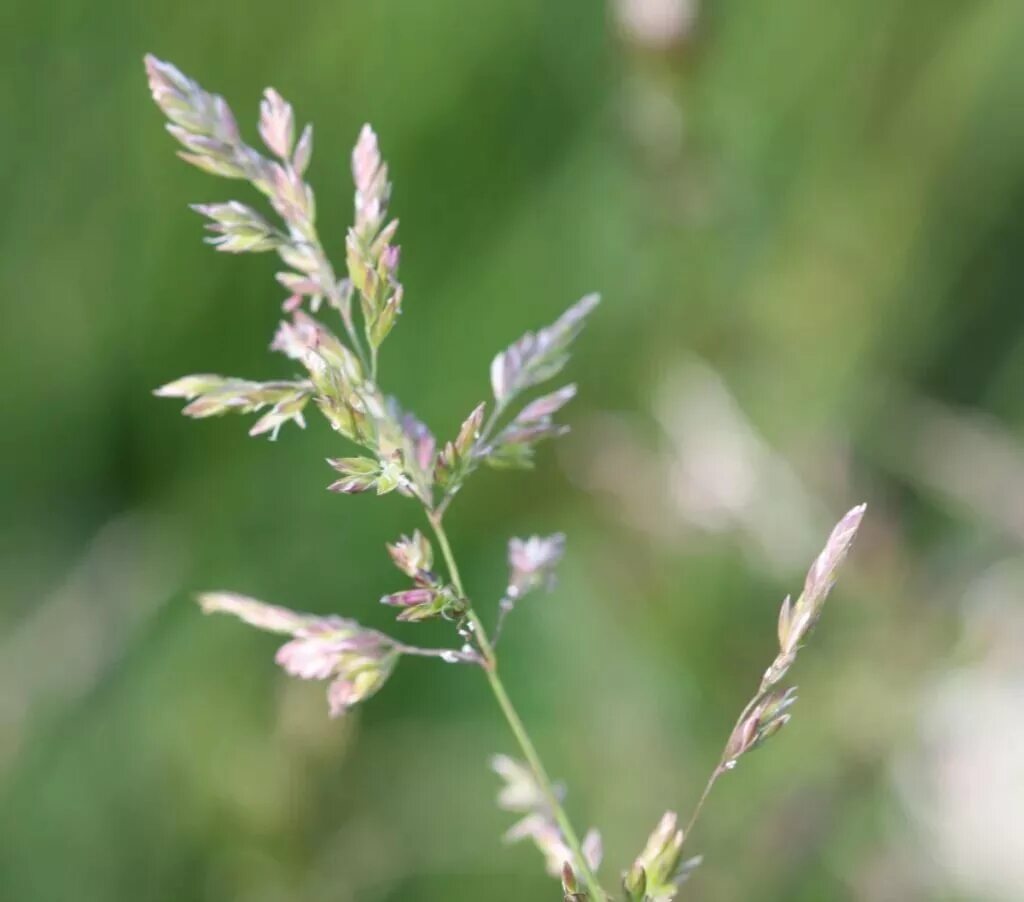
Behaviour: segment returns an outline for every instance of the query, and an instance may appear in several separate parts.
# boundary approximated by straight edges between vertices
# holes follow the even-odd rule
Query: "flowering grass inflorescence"
[[[285,314],[269,347],[302,366],[303,378],[260,381],[206,374],[185,376],[158,389],[155,394],[186,399],[185,415],[199,418],[235,413],[260,413],[249,434],[276,437],[290,421],[303,428],[310,402],[358,453],[326,460],[337,476],[327,488],[343,494],[397,491],[422,505],[444,568],[436,567],[434,543],[417,529],[386,547],[395,565],[411,583],[380,598],[405,622],[440,617],[451,621],[459,638],[459,648],[413,647],[344,617],[304,614],[229,592],[208,592],[198,598],[204,611],[230,614],[259,629],[288,636],[275,658],[284,671],[300,678],[326,681],[329,712],[339,716],[380,690],[402,656],[426,656],[477,667],[484,673],[525,759],[496,756],[492,765],[504,784],[498,804],[522,818],[506,833],[509,840],[530,838],[543,853],[549,872],[561,881],[565,900],[602,902],[610,897],[597,878],[603,856],[600,834],[591,828],[581,841],[562,806],[563,788],[552,782],[499,677],[496,646],[507,617],[527,593],[551,588],[566,542],[561,534],[509,540],[509,580],[490,634],[463,585],[443,521],[452,500],[479,466],[530,468],[537,443],[567,431],[554,417],[577,391],[571,384],[530,400],[530,392],[562,373],[572,345],[599,299],[588,294],[547,327],[526,334],[495,357],[489,373],[493,398],[474,407],[453,439],[439,443],[427,427],[378,387],[380,350],[401,314],[404,290],[398,276],[400,250],[395,241],[398,223],[388,215],[391,186],[375,133],[364,125],[350,159],[355,191],[353,224],[345,237],[346,276],[338,276],[317,233],[315,195],[304,177],[313,151],[313,126],[306,125],[297,137],[293,108],[272,88],[263,93],[258,126],[264,150],[245,144],[229,105],[169,64],[148,56],[145,64],[153,97],[168,119],[168,130],[183,146],[180,157],[210,174],[249,182],[270,204],[275,220],[238,201],[197,205],[193,209],[208,219],[209,243],[224,253],[275,252],[284,265],[276,278],[286,293]],[[631,867],[622,876],[621,891],[629,902],[668,902],[698,859],[683,859],[683,845],[715,781],[787,722],[794,691],[778,687],[813,626],[864,513],[863,505],[846,514],[813,565],[797,602],[784,601],[779,620],[779,653],[738,720],[687,827],[681,831],[676,813],[665,814]],[[321,313],[337,318],[344,341],[322,320]]]

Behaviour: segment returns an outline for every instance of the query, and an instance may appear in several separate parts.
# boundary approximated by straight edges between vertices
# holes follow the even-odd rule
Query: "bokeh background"
[[[502,590],[507,536],[563,530],[571,537],[558,592],[522,605],[502,645],[506,676],[552,772],[568,780],[572,815],[604,830],[609,884],[667,807],[690,810],[735,716],[773,652],[775,614],[843,510],[866,499],[869,518],[817,635],[794,671],[802,695],[788,729],[721,782],[689,845],[707,858],[683,894],[691,900],[1018,900],[1024,897],[1024,444],[1024,54],[1024,4],[975,0],[616,0],[139,3],[7,0],[0,32],[0,264],[3,463],[0,494],[0,898],[14,902],[358,902],[557,899],[532,847],[504,848],[488,755],[514,749],[482,680],[463,668],[407,660],[380,695],[344,723],[326,720],[322,687],[289,681],[271,663],[274,640],[224,619],[204,620],[189,599],[196,589],[227,587],[282,603],[389,625],[376,599],[397,585],[382,545],[420,522],[408,501],[329,495],[322,458],[340,448],[322,423],[271,442],[249,440],[238,418],[190,423],[150,388],[190,371],[285,377],[288,365],[265,352],[282,301],[271,258],[211,254],[186,203],[253,197],[179,163],[145,88],[141,55],[152,50],[228,98],[253,137],[259,91],[273,83],[318,130],[312,171],[326,239],[338,254],[351,208],[347,153],[365,119],[376,124],[396,185],[407,311],[384,351],[385,383],[444,435],[486,394],[490,356],[591,289],[606,299],[577,348],[571,437],[544,449],[534,474],[481,473],[452,509],[451,528],[467,581],[485,613]],[[407,640],[446,641],[441,623],[400,631]]]

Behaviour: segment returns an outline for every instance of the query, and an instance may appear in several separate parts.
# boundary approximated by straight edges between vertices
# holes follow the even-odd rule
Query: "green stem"
[[[700,815],[711,791],[721,773],[721,765],[717,765],[711,774],[695,807],[683,832],[683,842],[685,843],[699,818]]]
[[[557,795],[536,749],[497,672],[497,657],[493,646],[479,617],[470,606],[467,616],[484,659],[483,666],[489,685],[510,728],[565,840],[574,857],[574,867],[583,880],[594,902],[607,902],[608,897],[586,860],[581,843]],[[435,534],[454,587],[463,599],[466,595],[450,543],[439,514],[428,510],[428,519]]]
[[[684,842],[688,840],[690,834],[697,822],[705,804],[717,780],[726,770],[726,753],[728,749],[728,742],[708,780],[683,832]],[[757,693],[746,705],[737,719],[730,735],[730,739],[742,723],[765,697],[768,688],[763,679]]]

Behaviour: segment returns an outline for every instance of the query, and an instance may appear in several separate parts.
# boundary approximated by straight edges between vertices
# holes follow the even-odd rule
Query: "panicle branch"
[[[521,598],[537,589],[551,590],[555,583],[555,571],[565,551],[565,534],[557,533],[547,537],[533,536],[525,540],[514,538],[509,541],[508,550],[509,580],[505,593],[499,604],[499,613],[494,635],[494,645],[498,644],[507,617]]]
[[[848,553],[866,510],[866,505],[861,504],[848,511],[832,531],[823,549],[809,569],[803,591],[794,605],[788,596],[781,605],[778,630],[779,653],[764,675],[757,691],[741,712],[688,823],[685,834],[691,832],[716,781],[724,773],[734,769],[742,756],[760,746],[789,722],[791,716],[789,710],[796,700],[796,687],[776,688],[795,660],[800,644],[810,633],[820,616],[827,596],[835,581],[837,569]]]
[[[486,403],[479,404],[465,420],[456,439],[446,444],[438,456],[435,472],[436,483],[443,493],[439,508],[443,513],[472,472],[482,463],[494,469],[532,469],[536,445],[546,439],[559,437],[568,432],[568,427],[554,422],[553,416],[576,395],[576,386],[571,383],[527,404],[500,429],[503,418],[511,406],[524,393],[557,376],[568,362],[571,344],[580,332],[587,316],[599,304],[599,296],[591,293],[570,308],[554,323],[534,333],[529,332],[494,358],[491,368],[491,378],[494,400],[490,415],[485,421]]]
[[[676,896],[680,886],[700,863],[699,857],[683,860],[682,855],[684,832],[678,827],[678,815],[670,811],[665,813],[649,837],[643,850],[623,877],[623,888],[628,902],[671,902]]]
[[[789,709],[796,700],[795,686],[783,690],[776,688],[793,664],[802,641],[807,638],[820,617],[827,597],[835,581],[838,568],[848,553],[866,510],[866,505],[862,504],[851,509],[833,529],[823,549],[809,569],[802,592],[794,605],[788,596],[781,605],[778,629],[779,653],[765,673],[757,692],[743,711],[725,747],[718,771],[733,769],[743,754],[757,747],[784,726],[790,719]]]
[[[313,384],[303,381],[258,382],[209,374],[182,377],[155,390],[154,394],[161,397],[177,397],[189,400],[182,412],[187,416],[198,419],[230,413],[252,413],[269,406],[270,410],[259,419],[250,430],[250,435],[270,434],[271,439],[275,439],[282,425],[292,420],[301,428],[305,428],[304,410],[313,392]]]
[[[520,820],[507,830],[504,837],[506,842],[517,842],[528,838],[533,842],[544,857],[547,871],[553,877],[561,877],[564,883],[570,883],[575,893],[579,889],[573,867],[575,857],[556,819],[550,795],[540,783],[535,773],[527,764],[505,755],[495,755],[491,761],[492,770],[504,781],[497,800],[500,808],[521,816]],[[600,833],[592,827],[584,838],[582,846],[586,865],[592,872],[600,867],[603,851]],[[559,803],[565,796],[564,786],[556,783],[552,789]]]
[[[453,663],[461,662],[476,663],[475,655],[452,649],[429,649],[403,644],[377,631],[360,626],[356,621],[333,615],[324,616],[297,612],[233,592],[206,592],[197,597],[204,613],[227,613],[260,630],[291,636],[279,649],[274,660],[290,675],[307,680],[329,681],[327,695],[331,717],[339,716],[377,692],[387,680],[401,655],[432,656]]]

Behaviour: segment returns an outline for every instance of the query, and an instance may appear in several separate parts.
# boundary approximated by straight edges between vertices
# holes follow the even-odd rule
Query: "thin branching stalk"
[[[778,630],[779,652],[763,676],[756,692],[744,707],[736,721],[719,759],[712,771],[684,830],[684,838],[689,837],[717,780],[736,766],[740,758],[784,726],[790,718],[788,710],[796,700],[795,687],[782,691],[775,689],[791,667],[802,642],[810,633],[819,618],[826,598],[833,585],[837,569],[847,554],[865,512],[865,505],[859,505],[847,513],[834,529],[821,553],[808,572],[803,591],[794,606],[787,596],[780,610]]]
[[[595,902],[605,902],[607,896],[590,868],[580,840],[555,792],[553,785],[526,727],[515,708],[499,675],[496,652],[488,637],[485,626],[471,605],[467,611],[467,618],[472,627],[471,631],[483,656],[483,666],[489,685],[507,723],[517,742],[574,857],[573,865],[582,876],[587,888]],[[465,594],[458,566],[443,524],[443,514],[428,511],[428,519],[436,537],[453,584],[461,596]]]

